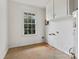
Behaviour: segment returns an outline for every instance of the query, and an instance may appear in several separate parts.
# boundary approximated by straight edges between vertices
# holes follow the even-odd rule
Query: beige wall
[[[45,18],[45,9],[40,8],[28,5],[20,3],[14,1],[10,1],[9,4],[9,45],[10,49],[12,47],[22,46],[32,44],[43,42],[45,41],[42,39],[42,36],[44,36],[44,31],[45,27],[44,29],[45,25],[44,26],[45,22],[44,24]],[[31,12],[36,14],[36,34],[34,35],[26,35],[25,37],[24,32],[24,23],[23,25],[24,21],[24,12]]]
[[[8,43],[7,45],[8,37],[8,31],[7,33],[8,29],[8,23],[7,25],[8,21],[7,16],[8,18],[7,14],[7,10],[8,12],[7,7],[7,0],[0,0],[0,59],[4,59],[5,56],[8,49]]]

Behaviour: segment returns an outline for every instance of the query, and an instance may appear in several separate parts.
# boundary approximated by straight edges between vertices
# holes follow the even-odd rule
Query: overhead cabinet
[[[49,0],[49,1],[46,8],[46,19],[49,20],[59,18],[65,17],[71,15],[72,11],[73,13],[74,7],[74,0]]]
[[[53,17],[54,15],[53,4],[53,0],[49,0],[49,1],[46,8],[46,16],[47,20],[55,18]]]

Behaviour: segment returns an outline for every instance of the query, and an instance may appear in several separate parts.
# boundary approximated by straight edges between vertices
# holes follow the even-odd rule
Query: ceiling
[[[13,0],[15,1],[26,4],[35,6],[45,8],[47,4],[48,0]]]

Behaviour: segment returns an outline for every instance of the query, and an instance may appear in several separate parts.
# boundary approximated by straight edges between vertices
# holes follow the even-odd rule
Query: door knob
[[[60,32],[56,31],[57,34],[60,34],[58,33]]]

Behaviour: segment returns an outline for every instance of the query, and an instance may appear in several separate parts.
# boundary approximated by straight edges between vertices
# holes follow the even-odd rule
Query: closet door
[[[62,17],[67,16],[67,15],[68,7],[67,9],[68,3],[67,5],[67,0],[54,0],[54,12],[55,18],[59,18]]]

